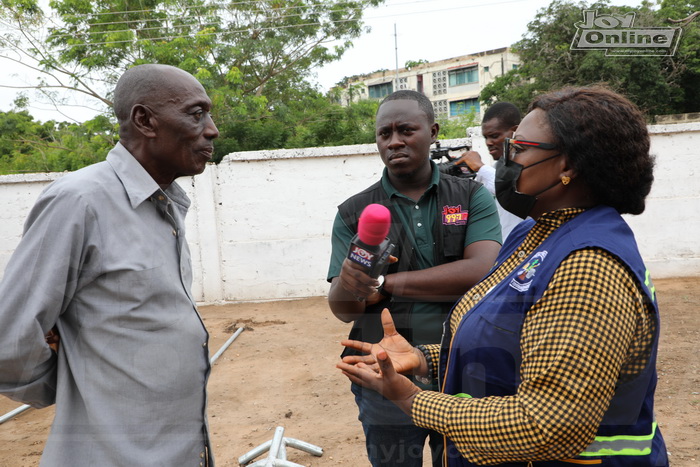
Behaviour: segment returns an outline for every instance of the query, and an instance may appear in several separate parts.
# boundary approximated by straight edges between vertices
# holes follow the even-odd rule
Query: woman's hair
[[[528,110],[541,109],[546,113],[546,117],[559,149],[566,155],[572,167],[591,191],[597,202],[614,207],[620,213],[641,214],[645,208],[645,198],[649,194],[653,180],[654,157],[649,154],[650,143],[645,118],[637,106],[624,97],[601,86],[588,87],[569,87],[537,96],[532,102]]]

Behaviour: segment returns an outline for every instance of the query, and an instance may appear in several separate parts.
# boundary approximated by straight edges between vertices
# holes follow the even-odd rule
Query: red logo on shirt
[[[442,216],[443,224],[446,225],[464,225],[467,223],[468,215],[468,211],[462,211],[461,205],[456,206],[443,206]]]

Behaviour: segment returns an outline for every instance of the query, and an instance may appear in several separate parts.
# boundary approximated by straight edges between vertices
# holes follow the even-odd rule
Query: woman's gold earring
[[[571,180],[570,177],[566,176],[563,176],[561,179],[563,185],[567,185],[569,184]]]

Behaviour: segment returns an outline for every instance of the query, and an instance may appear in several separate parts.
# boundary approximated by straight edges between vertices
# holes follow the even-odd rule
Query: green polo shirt
[[[381,181],[382,187],[392,202],[415,250],[418,269],[425,269],[435,266],[433,230],[436,222],[441,221],[441,211],[437,203],[437,188],[440,178],[436,165],[431,161],[433,168],[431,184],[417,202],[401,194],[391,185],[385,167]],[[464,241],[464,247],[477,241],[490,240],[501,243],[501,232],[499,219],[494,199],[485,187],[481,186],[473,193],[468,210],[467,231]],[[437,302],[416,302],[411,315],[411,325],[413,329],[413,345],[440,343],[443,321],[434,318],[441,313],[441,304]],[[331,259],[327,278],[329,282],[340,273],[342,263],[347,255],[349,245],[355,233],[345,223],[338,212],[335,218],[333,227]]]

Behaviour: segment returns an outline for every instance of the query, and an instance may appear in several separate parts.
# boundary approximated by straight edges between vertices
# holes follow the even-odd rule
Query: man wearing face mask
[[[485,113],[481,127],[483,136],[490,155],[494,161],[500,160],[503,154],[503,145],[505,138],[511,137],[519,124],[521,119],[521,114],[516,106],[508,102],[497,102],[489,107]],[[472,172],[476,173],[475,180],[482,183],[492,195],[495,195],[495,168],[489,165],[484,164],[480,154],[475,151],[467,151],[454,164],[466,164]],[[524,217],[519,217],[504,209],[498,202],[497,207],[504,241],[513,229]]]

